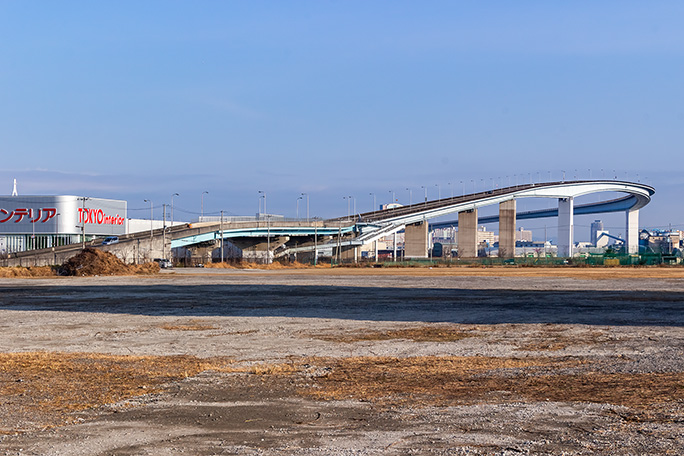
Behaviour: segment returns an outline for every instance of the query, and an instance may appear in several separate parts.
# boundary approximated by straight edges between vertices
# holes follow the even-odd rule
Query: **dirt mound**
[[[141,265],[128,265],[123,262],[114,255],[110,253],[91,248],[87,248],[81,252],[68,260],[60,269],[60,275],[73,276],[115,275],[151,274],[158,273],[160,269],[158,263],[148,263]]]

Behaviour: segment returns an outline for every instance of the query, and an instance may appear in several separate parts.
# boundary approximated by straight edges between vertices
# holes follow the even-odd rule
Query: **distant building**
[[[604,226],[601,220],[595,220],[591,225],[591,234],[590,241],[592,245],[597,246],[597,240],[601,233],[602,232],[604,232]]]
[[[515,240],[517,241],[526,242],[532,242],[532,231],[528,230],[524,230],[521,226],[516,232],[516,236]]]

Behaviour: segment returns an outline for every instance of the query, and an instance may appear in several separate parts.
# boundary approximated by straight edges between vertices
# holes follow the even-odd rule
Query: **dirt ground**
[[[326,269],[280,270],[180,269],[150,276],[21,278],[0,280],[0,454],[15,455],[376,455],[681,454],[684,447],[684,268],[545,269],[529,268],[442,268],[438,269]]]

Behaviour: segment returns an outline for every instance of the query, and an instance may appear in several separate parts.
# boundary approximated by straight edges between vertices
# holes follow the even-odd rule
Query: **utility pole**
[[[318,265],[317,264],[317,227],[318,221],[317,223],[316,218],[314,218],[314,233],[315,231],[314,238],[314,266]]]
[[[267,264],[270,264],[270,217],[267,213],[266,215],[267,227],[267,260]],[[265,195],[264,198],[264,209],[266,205]]]
[[[153,238],[153,203],[151,200],[145,199],[144,202],[149,202],[150,204],[150,246],[149,253],[150,257],[147,259],[152,260]]]
[[[82,198],[78,198],[82,201],[82,211],[81,213],[82,223],[81,227],[82,231],[82,248],[84,251],[85,247],[85,228],[86,220],[85,205],[85,201],[91,198],[87,197],[80,197]]]
[[[166,204],[163,204],[163,218],[162,239],[162,259],[166,259],[166,228]]]

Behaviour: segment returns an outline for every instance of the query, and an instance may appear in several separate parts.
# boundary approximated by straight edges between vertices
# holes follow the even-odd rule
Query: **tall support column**
[[[406,225],[405,230],[405,235],[404,254],[406,258],[428,258],[428,224],[425,222],[420,222],[415,224]]]
[[[500,203],[499,208],[499,257],[506,258],[512,258],[515,256],[516,232],[516,200],[513,199]]]
[[[458,231],[458,254],[459,258],[473,258],[477,257],[477,249],[478,245],[477,238],[477,231],[478,213],[477,209],[472,209],[474,210],[459,212],[458,215],[458,222],[459,226]]]
[[[635,210],[631,211],[629,209],[626,213],[626,254],[639,254],[639,210]]]
[[[558,257],[572,257],[573,253],[574,240],[573,236],[574,230],[574,199],[571,197],[567,198],[559,198],[558,203]]]
[[[393,234],[393,262],[397,262],[397,233],[396,230]]]

